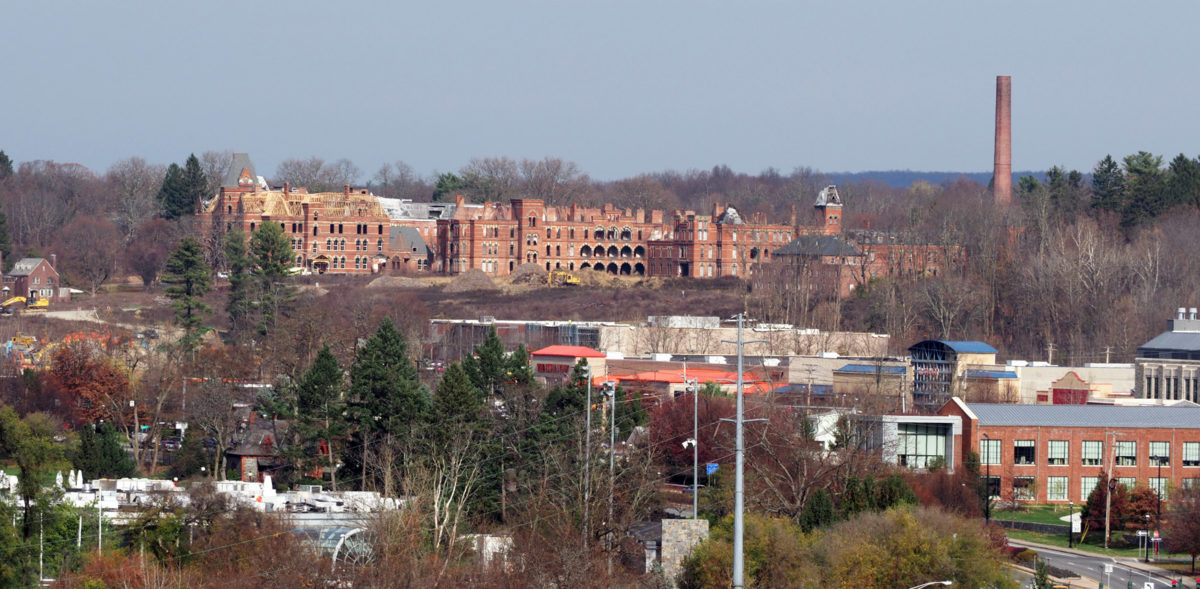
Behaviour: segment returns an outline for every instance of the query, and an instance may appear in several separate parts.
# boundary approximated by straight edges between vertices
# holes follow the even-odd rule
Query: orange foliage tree
[[[72,416],[75,424],[90,423],[102,419],[115,419],[124,417],[130,400],[130,382],[127,373],[96,348],[94,343],[86,341],[74,341],[62,345],[53,352],[50,376],[74,405]]]

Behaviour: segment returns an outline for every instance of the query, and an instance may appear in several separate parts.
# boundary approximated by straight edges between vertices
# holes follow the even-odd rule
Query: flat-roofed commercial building
[[[1146,486],[1165,494],[1168,487],[1200,485],[1200,407],[1190,404],[1138,406],[1086,405],[1031,405],[967,403],[955,397],[938,411],[940,415],[959,417],[962,421],[961,449],[953,455],[959,461],[971,451],[979,454],[982,472],[990,471],[992,495],[1001,499],[1046,503],[1084,502],[1108,469],[1120,481],[1128,486]]]

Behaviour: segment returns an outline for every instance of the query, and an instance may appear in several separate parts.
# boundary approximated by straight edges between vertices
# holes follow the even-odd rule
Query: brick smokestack
[[[1011,201],[1012,168],[1011,163],[1011,76],[997,76],[996,83],[995,147],[994,156],[993,191],[994,203],[999,206],[1008,206]]]

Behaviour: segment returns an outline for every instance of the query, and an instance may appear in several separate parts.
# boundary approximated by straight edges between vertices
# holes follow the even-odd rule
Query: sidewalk
[[[1131,569],[1143,572],[1148,572],[1160,581],[1166,579],[1168,584],[1170,579],[1179,579],[1182,583],[1178,586],[1193,589],[1200,589],[1200,584],[1196,584],[1196,578],[1200,576],[1200,571],[1194,577],[1160,568],[1153,563],[1145,563],[1135,558],[1121,557],[1112,557],[1114,562]],[[1023,540],[1010,540],[1009,544],[1027,547],[1037,550],[1049,550],[1093,558],[1104,558],[1104,555],[1092,552],[1062,547]],[[1076,577],[1062,581],[1071,581],[1070,587],[1099,588],[1098,580],[1085,577]]]

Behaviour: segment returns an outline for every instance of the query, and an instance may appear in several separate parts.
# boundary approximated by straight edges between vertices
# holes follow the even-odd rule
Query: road
[[[1029,547],[1034,550],[1051,565],[1058,568],[1072,571],[1081,576],[1090,578],[1104,583],[1105,587],[1116,589],[1124,589],[1130,586],[1139,589],[1150,587],[1154,589],[1170,589],[1172,577],[1158,576],[1121,563],[1124,559],[1115,559],[1111,557],[1097,555],[1093,556],[1039,547],[1028,546],[1017,541],[1009,541],[1013,545]],[[1113,565],[1111,576],[1103,573],[1105,564]]]

